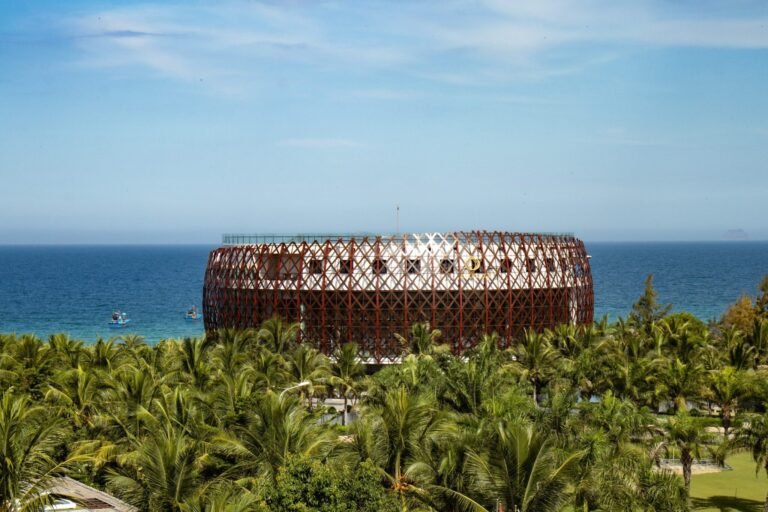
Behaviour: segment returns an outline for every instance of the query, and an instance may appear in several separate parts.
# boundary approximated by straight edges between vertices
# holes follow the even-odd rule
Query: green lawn
[[[755,476],[755,465],[749,453],[741,453],[728,457],[727,464],[731,466],[734,470],[711,474],[693,475],[691,493],[694,510],[699,511],[724,512],[761,512],[768,488],[768,479],[763,471]]]

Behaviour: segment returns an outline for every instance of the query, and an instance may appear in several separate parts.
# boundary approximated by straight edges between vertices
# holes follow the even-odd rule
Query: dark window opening
[[[323,272],[323,261],[319,259],[311,259],[309,262],[309,272],[312,274],[322,274]]]
[[[505,258],[501,260],[500,271],[503,273],[510,273],[512,270],[512,260],[508,258]]]
[[[353,268],[353,264],[352,260],[346,259],[344,259],[340,261],[340,273],[343,274],[348,274],[352,273]]]
[[[555,272],[556,267],[554,259],[550,257],[549,257],[547,258],[546,259],[546,267],[549,273],[550,272]]]
[[[407,263],[407,273],[412,274],[416,274],[420,273],[421,261],[420,259],[410,259]]]
[[[454,272],[454,260],[450,259],[442,259],[440,262],[440,272],[445,274],[449,274]]]
[[[373,269],[375,274],[386,274],[387,272],[387,265],[386,267],[387,260],[381,259],[376,259],[373,263]]]
[[[532,274],[537,272],[536,260],[533,258],[528,258],[526,261],[526,268],[527,272]]]

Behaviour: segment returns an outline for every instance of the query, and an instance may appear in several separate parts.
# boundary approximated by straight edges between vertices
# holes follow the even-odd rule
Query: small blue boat
[[[128,318],[127,313],[119,311],[113,311],[111,319],[109,323],[109,328],[115,329],[124,328],[130,323],[130,319]]]
[[[202,320],[202,315],[197,312],[196,306],[193,305],[186,311],[185,316],[185,320],[190,321],[197,321]]]

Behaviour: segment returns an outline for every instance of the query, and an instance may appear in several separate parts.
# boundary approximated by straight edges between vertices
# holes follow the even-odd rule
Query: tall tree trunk
[[[684,448],[681,452],[681,463],[683,471],[683,476],[686,489],[689,496],[690,494],[690,490],[692,467],[692,457],[690,451]]]
[[[343,412],[342,421],[342,425],[345,426],[347,425],[347,409],[348,399],[346,393],[344,393]]]
[[[726,405],[724,404],[721,408],[721,421],[724,431],[726,438],[731,425],[731,409],[730,405]]]

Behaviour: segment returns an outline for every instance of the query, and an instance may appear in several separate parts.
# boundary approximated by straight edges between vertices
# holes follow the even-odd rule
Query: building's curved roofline
[[[359,232],[355,233],[261,233],[257,234],[237,233],[225,233],[222,237],[222,245],[250,245],[267,244],[327,242],[325,241],[343,242],[366,239],[407,240],[415,238],[427,238],[437,233],[384,233]],[[542,232],[530,233],[478,230],[471,231],[444,232],[443,235],[463,237],[499,233],[512,234],[524,236],[562,237],[575,237],[573,232]]]

